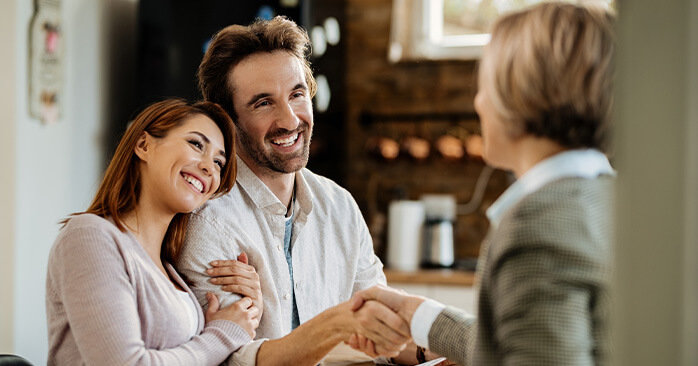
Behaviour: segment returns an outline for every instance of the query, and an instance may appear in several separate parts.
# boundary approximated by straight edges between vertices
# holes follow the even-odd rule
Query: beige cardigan
[[[61,231],[51,251],[48,266],[46,300],[49,340],[48,365],[217,365],[224,361],[231,353],[250,340],[249,336],[238,324],[225,320],[216,320],[204,325],[203,314],[192,292],[170,265],[164,263],[170,274],[190,295],[198,309],[198,335],[188,339],[187,308],[169,279],[159,270],[132,234],[119,231],[113,222],[92,214],[84,214],[72,218]]]

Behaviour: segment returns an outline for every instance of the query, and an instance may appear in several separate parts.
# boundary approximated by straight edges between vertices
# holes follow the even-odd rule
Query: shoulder
[[[92,214],[80,214],[70,218],[62,229],[60,235],[71,235],[75,233],[86,233],[110,235],[119,234],[123,234],[111,220]]]
[[[603,176],[595,179],[567,178],[550,183],[529,195],[516,205],[506,214],[493,234],[493,242],[498,243],[493,255],[513,250],[538,249],[559,251],[586,252],[591,256],[593,251],[605,252],[610,250],[611,242],[613,191],[613,177]]]
[[[81,261],[101,260],[110,257],[123,257],[124,253],[132,251],[124,250],[124,246],[129,247],[134,245],[128,234],[120,231],[112,221],[93,214],[81,214],[72,217],[60,231],[51,250],[49,262],[54,264]]]
[[[330,179],[312,172],[308,168],[303,168],[300,172],[309,190],[315,206],[318,204],[322,207],[329,209],[333,207],[348,207],[353,208],[357,207],[353,196],[345,189]]]
[[[232,217],[242,219],[247,216],[252,215],[254,203],[246,197],[240,189],[240,185],[236,183],[230,191],[224,195],[210,200],[200,207],[192,212],[189,217],[189,229],[205,228],[208,230],[212,228],[218,230],[223,230],[226,223],[229,224]]]

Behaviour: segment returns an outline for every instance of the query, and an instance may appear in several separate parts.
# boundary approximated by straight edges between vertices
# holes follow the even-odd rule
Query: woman
[[[93,202],[88,209],[67,219],[50,253],[47,280],[47,309],[49,340],[49,364],[138,365],[218,365],[242,345],[254,337],[260,311],[249,296],[224,309],[219,309],[218,299],[210,293],[205,316],[192,292],[169,263],[176,258],[183,240],[188,214],[211,198],[228,192],[234,183],[236,173],[233,126],[229,117],[218,105],[208,102],[190,103],[180,100],[165,100],[148,107],[136,117],[119,144]]]
[[[607,341],[613,171],[603,151],[611,102],[611,60],[613,49],[612,16],[603,9],[564,3],[545,3],[504,17],[496,22],[481,62],[475,107],[480,117],[484,144],[483,156],[488,164],[514,172],[518,180],[486,211],[490,222],[490,231],[481,251],[478,273],[480,287],[477,318],[431,300],[403,294],[387,288],[375,288],[356,295],[355,306],[372,299],[384,302],[411,324],[412,336],[416,344],[463,365],[587,365],[608,363]],[[371,345],[359,337],[352,340],[354,346],[364,349]]]

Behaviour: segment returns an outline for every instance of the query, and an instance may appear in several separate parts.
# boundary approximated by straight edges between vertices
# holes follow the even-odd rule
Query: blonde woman
[[[494,26],[490,43],[485,49],[479,72],[479,90],[475,99],[475,107],[481,119],[484,148],[483,156],[488,164],[514,172],[518,180],[486,211],[490,221],[490,231],[482,248],[478,270],[479,292],[477,317],[436,302],[383,287],[372,288],[354,296],[356,308],[365,300],[379,300],[398,312],[411,326],[411,334],[416,344],[462,365],[587,365],[608,363],[606,331],[608,322],[613,170],[603,152],[611,103],[611,59],[613,51],[612,16],[603,9],[564,3],[545,3],[498,19]],[[370,343],[358,336],[352,342],[356,348],[369,349]]]

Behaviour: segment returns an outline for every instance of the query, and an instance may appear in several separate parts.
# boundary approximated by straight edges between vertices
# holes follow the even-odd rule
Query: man
[[[278,17],[270,21],[258,21],[247,27],[234,25],[221,30],[214,38],[199,67],[199,85],[205,99],[219,104],[229,113],[236,125],[238,165],[237,183],[229,194],[212,201],[190,217],[185,246],[178,260],[178,270],[187,277],[202,303],[208,290],[217,293],[223,306],[240,299],[238,295],[222,291],[221,284],[232,292],[243,293],[243,287],[253,288],[256,278],[245,264],[233,262],[233,267],[249,275],[247,279],[223,283],[215,276],[229,274],[230,268],[219,268],[207,273],[210,262],[223,258],[236,258],[244,252],[259,276],[263,298],[263,315],[257,333],[259,339],[240,349],[232,358],[233,364],[316,364],[328,351],[354,334],[361,334],[376,342],[376,353],[395,355],[409,338],[409,325],[383,304],[373,301],[364,313],[353,313],[348,302],[353,293],[385,282],[381,261],[374,255],[371,238],[356,203],[348,192],[331,181],[305,170],[313,128],[312,99],[316,86],[306,56],[310,46],[307,34],[290,20]]]

